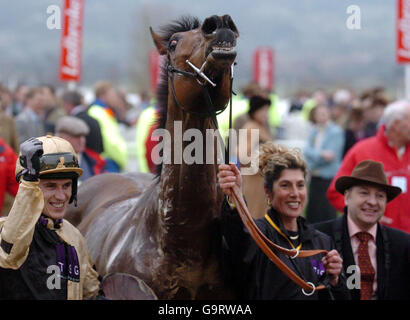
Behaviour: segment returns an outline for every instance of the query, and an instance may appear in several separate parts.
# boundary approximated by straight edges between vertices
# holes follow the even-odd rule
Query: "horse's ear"
[[[150,27],[151,36],[152,36],[154,43],[160,55],[164,55],[168,52],[167,51],[164,45],[163,38],[153,31],[152,27]]]

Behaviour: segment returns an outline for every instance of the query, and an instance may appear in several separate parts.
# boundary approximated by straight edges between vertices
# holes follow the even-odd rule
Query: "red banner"
[[[262,88],[272,91],[274,84],[274,54],[272,49],[268,47],[262,47],[255,50],[253,57],[253,80],[257,82]]]
[[[406,63],[410,63],[410,0],[397,0],[397,10],[396,29],[397,33],[396,46],[396,59],[399,64]]]
[[[161,56],[156,49],[152,49],[149,53],[149,65],[150,83],[150,87],[153,92],[155,92],[157,88],[159,80],[160,80],[161,68],[165,56]]]
[[[150,87],[153,92],[157,91],[156,90],[159,79],[159,64],[160,56],[157,50],[156,49],[152,49],[149,53],[149,65],[150,83]]]
[[[84,0],[63,0],[63,9],[62,20],[63,26],[62,26],[61,49],[60,57],[59,76],[62,81],[74,81],[78,82],[80,80],[81,70],[82,40],[83,19],[84,7]]]

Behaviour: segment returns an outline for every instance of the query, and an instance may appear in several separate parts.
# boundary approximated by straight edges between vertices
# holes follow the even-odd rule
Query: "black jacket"
[[[341,274],[338,286],[332,287],[328,285],[327,289],[318,291],[310,296],[306,296],[302,293],[301,288],[286,276],[261,250],[245,228],[236,210],[231,210],[225,199],[222,206],[221,227],[223,237],[222,264],[225,280],[232,285],[239,299],[274,300],[303,300],[350,299],[349,293],[346,287],[345,276]],[[322,255],[305,258],[298,258],[293,260],[282,254],[276,254],[282,261],[306,281],[312,282],[316,286],[322,283],[327,284],[327,278],[321,261]],[[330,237],[315,230],[307,224],[303,218],[299,217],[298,222],[299,237],[302,244],[302,250],[321,249],[332,250],[334,246]],[[269,223],[264,217],[255,221],[260,230],[272,241],[283,247],[291,249],[290,245]],[[267,213],[284,234],[289,235],[285,229],[277,212],[272,209]]]
[[[380,300],[406,300],[410,299],[410,236],[408,233],[378,224],[376,237],[377,257],[377,298]],[[348,229],[346,212],[343,216],[336,219],[320,223],[314,225],[316,229],[321,231],[331,236],[335,242],[336,247],[343,259],[344,269],[347,277],[349,277],[347,270],[348,266],[355,265]],[[352,300],[360,300],[360,289],[351,289]]]
[[[46,227],[47,220],[40,218],[36,225],[29,251],[27,258],[21,267],[17,270],[0,268],[0,299],[13,300],[67,300],[67,290],[68,266],[70,266],[70,270],[76,266],[70,263],[72,261],[78,261],[75,248],[67,244],[57,235],[55,231]],[[51,266],[57,266],[65,270],[60,279],[60,287],[50,289],[47,286],[52,278],[57,276],[54,271],[52,272],[47,269]],[[69,256],[74,252],[75,258],[70,260]],[[77,279],[73,279],[73,281],[79,282],[79,275]]]
[[[104,151],[103,144],[101,129],[99,124],[97,120],[88,115],[87,111],[88,109],[87,108],[86,110],[79,112],[74,115],[75,116],[81,119],[86,122],[90,130],[87,136],[86,137],[86,146],[92,150],[100,154]]]

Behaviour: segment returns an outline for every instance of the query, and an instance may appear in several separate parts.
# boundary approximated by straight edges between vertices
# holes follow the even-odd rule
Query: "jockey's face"
[[[44,205],[43,214],[53,219],[62,219],[64,216],[71,196],[72,188],[72,179],[40,179],[39,187],[42,191],[44,199]]]

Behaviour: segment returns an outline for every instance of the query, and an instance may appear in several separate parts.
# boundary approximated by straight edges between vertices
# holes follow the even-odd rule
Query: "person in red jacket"
[[[404,100],[394,102],[386,107],[376,136],[361,141],[355,144],[348,152],[343,160],[339,169],[332,181],[327,192],[328,199],[335,208],[342,211],[345,204],[344,196],[335,190],[335,181],[341,176],[347,176],[351,174],[355,166],[361,161],[370,159],[371,160],[382,162],[390,184],[402,188],[402,194],[392,201],[387,204],[385,214],[380,222],[385,225],[405,231],[410,233],[410,127],[410,103]]]
[[[8,145],[0,137],[0,213],[3,206],[4,198],[5,193],[7,192],[14,197],[17,193],[19,184],[17,182],[15,178],[15,171],[17,156],[11,147]]]

